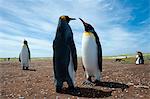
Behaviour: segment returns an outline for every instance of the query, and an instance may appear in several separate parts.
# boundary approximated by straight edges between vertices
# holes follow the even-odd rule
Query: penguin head
[[[29,43],[25,40],[24,39],[24,44],[28,45],[27,44]]]
[[[84,26],[86,32],[94,32],[94,28],[92,27],[93,26],[85,22],[80,18],[79,18],[82,22]]]
[[[64,16],[60,16],[60,18],[59,19],[67,22],[68,23],[72,20],[77,20],[74,18],[70,18],[69,16],[65,16],[64,14]]]
[[[137,51],[137,53],[139,56],[143,56],[142,52],[141,51]]]

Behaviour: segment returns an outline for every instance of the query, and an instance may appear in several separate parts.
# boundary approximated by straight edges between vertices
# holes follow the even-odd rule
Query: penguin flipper
[[[72,57],[74,66],[75,73],[77,70],[77,54],[75,44],[73,40],[73,38],[71,38],[70,45]]]
[[[94,33],[92,34],[94,34],[97,46],[98,54],[98,65],[101,72],[102,72],[102,50],[101,45],[99,39],[99,38],[96,32],[94,30]]]
[[[100,50],[98,48],[98,65],[101,72],[102,72],[102,55]]]
[[[31,59],[30,50],[28,46],[27,46],[29,57],[29,61]]]
[[[84,71],[85,71],[85,68],[83,64],[82,66]]]
[[[19,55],[19,62],[21,62],[21,52]]]
[[[85,67],[84,66],[82,62],[82,64],[83,69],[85,72]],[[81,60],[82,61],[82,57]]]

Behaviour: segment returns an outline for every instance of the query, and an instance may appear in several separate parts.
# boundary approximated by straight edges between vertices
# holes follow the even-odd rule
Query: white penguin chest
[[[21,51],[21,56],[20,56],[22,64],[23,63],[28,63],[29,61],[29,54],[27,46],[24,45]]]
[[[88,34],[84,33],[83,35],[82,42],[82,58],[83,64],[85,67],[86,68],[95,68],[95,70],[98,66],[98,62],[97,51],[97,46],[94,35],[92,34]]]
[[[140,63],[140,59],[139,55],[136,55],[136,64],[139,64]]]
[[[28,50],[26,46],[23,46],[21,53],[21,54],[23,58],[28,58],[28,53],[29,55]]]

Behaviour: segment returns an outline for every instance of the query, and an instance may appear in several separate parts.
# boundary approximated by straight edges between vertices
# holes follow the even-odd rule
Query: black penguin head
[[[79,18],[82,22],[84,26],[86,32],[94,32],[94,28],[92,27],[93,26],[85,22],[80,18]]]
[[[27,44],[29,43],[25,40],[24,39],[24,44],[28,45]]]
[[[143,55],[141,51],[137,51],[137,54],[142,57],[143,57]]]
[[[70,18],[69,16],[65,16],[64,14],[64,16],[60,16],[60,18],[59,19],[67,22],[68,23],[72,20],[77,20],[74,18]]]

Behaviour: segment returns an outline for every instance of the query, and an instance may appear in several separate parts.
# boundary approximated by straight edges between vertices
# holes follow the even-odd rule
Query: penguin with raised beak
[[[101,80],[102,64],[102,50],[98,35],[97,34],[92,26],[92,25],[89,24],[85,22],[80,18],[79,18],[82,22],[84,26],[85,31],[83,32],[82,41],[82,61],[85,72],[86,78],[87,80],[82,84],[90,84],[90,85],[94,83],[95,84],[99,83]],[[95,79],[93,82],[92,77],[96,78]]]

